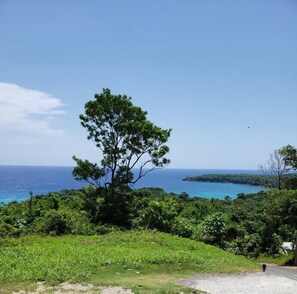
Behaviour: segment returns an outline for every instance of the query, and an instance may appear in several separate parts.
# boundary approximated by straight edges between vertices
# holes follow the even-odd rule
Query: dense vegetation
[[[186,177],[184,180],[186,181],[209,182],[228,183],[241,184],[245,184],[264,187],[269,188],[277,188],[277,177],[272,175],[273,176],[262,175],[240,174],[204,174],[206,175]],[[283,177],[283,187],[291,188],[293,181],[297,179],[297,175],[295,174],[288,174]]]
[[[275,181],[270,177],[265,176],[267,175],[261,175],[239,174],[204,174],[206,175],[196,176],[186,177],[186,178],[182,180],[187,181],[208,182],[228,183],[241,184],[243,184],[252,185],[266,187],[275,187]]]
[[[294,241],[297,224],[297,190],[271,190],[249,195],[239,194],[238,198],[233,200],[227,196],[224,200],[196,198],[191,198],[185,193],[178,195],[165,193],[162,189],[150,189],[130,190],[128,194],[130,200],[121,225],[114,226],[113,216],[109,219],[105,212],[104,199],[96,194],[97,190],[91,186],[80,190],[66,190],[59,193],[51,193],[47,196],[34,197],[21,203],[15,202],[0,205],[0,237],[20,236],[32,234],[59,235],[71,234],[78,235],[86,235],[101,234],[120,229],[131,230],[153,229],[164,232],[219,246],[234,253],[249,256],[257,256],[261,253],[278,254],[282,241]],[[120,215],[117,224],[122,220]]]

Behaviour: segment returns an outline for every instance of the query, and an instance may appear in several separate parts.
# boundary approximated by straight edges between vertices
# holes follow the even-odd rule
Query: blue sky
[[[244,168],[257,169],[258,165],[265,162],[272,151],[287,144],[297,145],[297,1],[291,0],[193,1],[139,1],[133,0],[119,1],[32,1],[0,0],[0,164],[59,165],[73,165],[72,155],[96,161],[100,161],[100,152],[86,138],[86,131],[80,126],[78,115],[83,112],[84,104],[105,87],[110,88],[115,94],[126,94],[132,97],[134,104],[148,111],[148,118],[160,127],[173,129],[169,143],[172,168]]]

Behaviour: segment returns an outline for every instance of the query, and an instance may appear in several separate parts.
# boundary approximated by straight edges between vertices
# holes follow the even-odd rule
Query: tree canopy
[[[291,168],[296,170],[297,168],[297,149],[291,145],[286,145],[288,146],[285,146],[280,149],[279,148],[279,153],[283,156],[285,161],[287,165],[291,167]]]
[[[131,98],[125,95],[113,95],[109,89],[103,89],[103,93],[95,94],[95,99],[90,101],[85,104],[85,114],[80,114],[81,125],[88,131],[88,139],[93,141],[97,147],[101,150],[102,154],[101,166],[92,163],[87,160],[83,160],[73,157],[77,164],[73,171],[73,175],[77,180],[86,181],[98,187],[126,187],[134,184],[141,178],[150,171],[156,168],[160,168],[169,164],[170,160],[165,157],[169,151],[169,147],[165,145],[170,135],[171,129],[165,130],[156,126],[147,119],[147,112],[132,104]]]

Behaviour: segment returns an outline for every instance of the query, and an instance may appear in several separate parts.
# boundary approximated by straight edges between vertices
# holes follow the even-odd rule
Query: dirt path
[[[297,269],[291,269],[275,266],[267,266],[267,269],[265,273],[261,272],[233,274],[207,274],[194,276],[188,279],[180,280],[178,284],[185,286],[201,290],[211,294],[297,294]]]
[[[267,269],[267,273],[273,274],[273,275],[286,277],[293,280],[297,281],[297,267],[290,267],[278,266],[274,266],[268,265]]]
[[[94,294],[133,294],[132,290],[121,288],[123,287],[105,287],[95,286],[91,284],[77,284],[63,283],[59,285],[55,286],[46,286],[44,283],[40,282],[41,283],[37,283],[37,289],[33,291],[27,292],[29,291],[23,291],[13,292],[13,294],[43,294],[47,293],[58,294]]]

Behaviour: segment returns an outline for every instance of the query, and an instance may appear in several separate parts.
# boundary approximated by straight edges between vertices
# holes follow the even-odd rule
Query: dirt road
[[[297,294],[297,269],[280,267],[278,266],[272,266],[268,265],[265,273],[263,272],[255,272],[235,274],[207,274],[194,276],[190,278],[179,281],[179,284],[204,291],[210,294]]]

